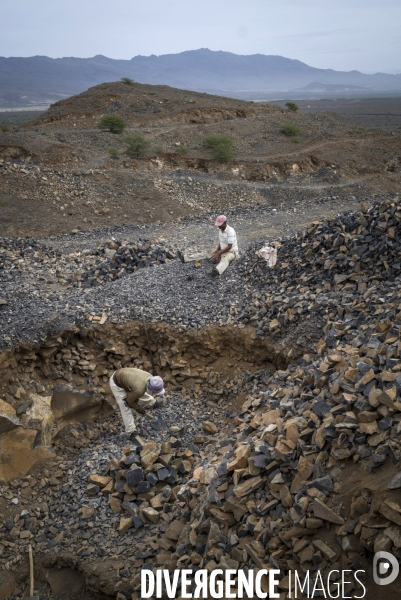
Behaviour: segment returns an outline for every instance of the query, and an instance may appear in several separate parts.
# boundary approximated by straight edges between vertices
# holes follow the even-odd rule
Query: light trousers
[[[185,254],[183,255],[183,259],[184,263],[206,259],[210,259],[212,257],[213,253],[213,252],[208,251],[204,251],[204,252],[191,253]]]
[[[114,383],[113,377],[112,375],[109,381],[110,388],[120,410],[126,432],[128,435],[132,433],[137,429],[135,424],[132,410],[129,406],[126,401],[127,393],[124,389],[119,387]]]
[[[220,275],[225,271],[231,262],[239,257],[239,255],[238,251],[230,251],[221,255],[220,260],[220,261],[216,267],[216,268]]]

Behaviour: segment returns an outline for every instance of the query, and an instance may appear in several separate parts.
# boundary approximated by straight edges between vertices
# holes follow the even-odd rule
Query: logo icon
[[[390,553],[384,551],[380,551],[375,554],[373,562],[373,576],[375,583],[382,586],[391,584],[398,577],[399,571],[399,564],[397,558]]]

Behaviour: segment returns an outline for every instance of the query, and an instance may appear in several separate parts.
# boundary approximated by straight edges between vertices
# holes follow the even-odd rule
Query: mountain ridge
[[[30,57],[0,57],[0,106],[18,106],[42,103],[48,104],[83,91],[92,86],[126,77],[132,78],[139,83],[162,85],[208,93],[245,94],[253,92],[274,93],[283,93],[304,87],[316,82],[329,85],[349,85],[370,88],[373,92],[390,91],[401,91],[401,74],[391,75],[383,73],[365,74],[358,71],[339,71],[312,67],[301,61],[277,55],[238,55],[233,53],[202,48],[175,54],[136,56],[130,59],[112,59],[102,55],[86,58],[69,57],[53,58],[41,55]]]

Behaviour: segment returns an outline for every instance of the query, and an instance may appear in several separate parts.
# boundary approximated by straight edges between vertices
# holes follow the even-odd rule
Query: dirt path
[[[272,240],[305,229],[311,222],[326,217],[330,218],[345,210],[357,210],[360,205],[360,199],[351,199],[347,198],[312,202],[296,202],[294,206],[290,203],[283,205],[281,209],[273,210],[265,205],[258,205],[247,207],[237,207],[226,212],[230,222],[235,228],[238,235],[240,245],[243,249],[256,240]],[[128,225],[83,232],[79,235],[73,235],[61,236],[56,239],[52,238],[41,238],[37,240],[42,243],[66,251],[80,250],[91,248],[112,236],[122,240],[132,241],[146,237],[154,240],[163,238],[167,243],[182,249],[191,248],[205,249],[216,243],[217,236],[214,224],[214,214],[207,213],[189,219],[185,222],[162,223],[145,226]]]

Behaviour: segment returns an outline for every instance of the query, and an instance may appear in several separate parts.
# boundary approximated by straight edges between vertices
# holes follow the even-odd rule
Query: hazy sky
[[[31,56],[36,55],[89,57],[100,54],[113,58],[129,59],[136,55],[165,54],[200,48],[229,51],[239,54],[273,54],[298,59],[314,67],[348,70],[357,69],[365,72],[381,70],[401,72],[401,0],[151,0],[0,0],[0,56]]]

